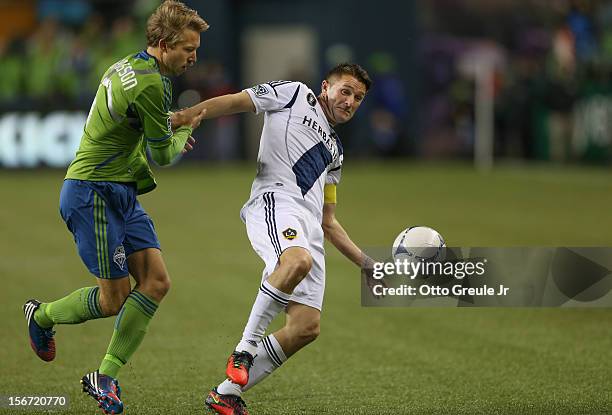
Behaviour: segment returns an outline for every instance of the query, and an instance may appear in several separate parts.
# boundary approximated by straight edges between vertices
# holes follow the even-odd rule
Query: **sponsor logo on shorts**
[[[115,250],[113,256],[113,260],[121,270],[124,270],[126,259],[125,251],[123,245],[119,245]]]
[[[297,236],[297,231],[291,228],[286,228],[282,233],[284,237],[288,240],[292,240],[296,238]]]

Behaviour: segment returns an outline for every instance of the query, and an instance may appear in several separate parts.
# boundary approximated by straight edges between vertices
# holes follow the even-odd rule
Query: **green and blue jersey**
[[[154,160],[162,165],[168,164],[180,153],[192,131],[188,126],[178,128],[173,133],[170,122],[170,107],[172,100],[172,87],[169,79],[161,74],[157,60],[146,51],[128,56],[115,63],[104,73],[86,122],[82,139],[75,158],[68,168],[66,179],[94,181],[133,182],[137,184],[139,195],[155,189],[156,184],[146,156],[146,150],[148,146]]]

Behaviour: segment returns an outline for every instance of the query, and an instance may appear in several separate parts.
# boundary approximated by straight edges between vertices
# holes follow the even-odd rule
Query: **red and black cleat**
[[[28,325],[30,344],[32,349],[40,359],[47,362],[52,361],[55,357],[56,353],[54,336],[55,332],[50,328],[43,328],[38,325],[34,318],[35,311],[39,308],[41,303],[37,300],[31,299],[24,304],[23,309]]]
[[[225,394],[219,394],[216,388],[213,388],[206,398],[205,401],[206,406],[217,414],[224,415],[249,415],[245,403],[240,396]]]
[[[243,387],[248,383],[249,375],[249,371],[253,363],[254,357],[249,353],[245,351],[240,352],[234,351],[228,360],[226,368],[226,375],[230,381]]]

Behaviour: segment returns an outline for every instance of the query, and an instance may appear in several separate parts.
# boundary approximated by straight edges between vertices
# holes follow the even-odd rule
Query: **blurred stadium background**
[[[339,61],[354,60],[370,71],[376,84],[352,122],[338,129],[347,154],[337,214],[356,241],[365,246],[389,246],[398,232],[410,224],[426,224],[439,230],[452,245],[481,246],[612,246],[612,186],[610,174],[612,135],[612,1],[594,0],[356,0],[349,2],[315,0],[187,0],[212,26],[202,37],[198,65],[174,81],[175,108],[273,79],[302,79],[316,90],[326,69]],[[608,309],[362,309],[357,272],[332,247],[328,248],[328,282],[322,336],[246,397],[253,414],[607,414],[612,413],[612,312]],[[72,414],[94,413],[93,403],[79,393],[78,378],[98,363],[105,350],[113,322],[104,320],[58,330],[58,358],[51,366],[35,360],[28,345],[20,307],[26,298],[54,299],[91,281],[56,210],[65,167],[73,158],[100,74],[120,57],[144,48],[143,23],[159,0],[0,0],[0,281],[4,282],[0,295],[2,347],[0,351],[0,394],[69,394]],[[172,169],[157,170],[158,190],[140,200],[155,220],[174,284],[143,345],[121,377],[129,414],[201,413],[202,392],[219,381],[227,355],[241,331],[259,282],[260,262],[251,249],[236,213],[246,199],[254,172],[261,117],[246,115],[207,121],[196,132],[198,147]]]
[[[489,158],[568,162],[610,163],[612,109],[610,76],[612,64],[612,2],[600,0],[428,0],[407,2],[358,0],[352,2],[296,1],[188,0],[213,27],[203,35],[197,66],[175,81],[175,107],[184,107],[196,101],[273,79],[299,79],[317,88],[326,69],[343,59],[359,62],[371,72],[376,85],[354,122],[342,129],[347,153],[353,157],[473,158],[475,151],[484,167],[490,164]],[[81,127],[102,72],[119,57],[144,48],[143,24],[159,0],[3,0],[0,4],[0,165],[8,167],[62,166],[69,162],[80,137]],[[257,143],[257,123],[230,117],[206,124],[197,134],[204,139],[189,158],[197,160],[252,159]]]

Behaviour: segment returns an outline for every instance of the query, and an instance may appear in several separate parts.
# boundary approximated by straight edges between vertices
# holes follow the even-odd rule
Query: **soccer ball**
[[[414,226],[404,230],[398,235],[393,244],[392,253],[393,260],[407,260],[411,262],[416,261],[444,261],[446,244],[442,236],[435,230],[429,227],[423,226]]]

